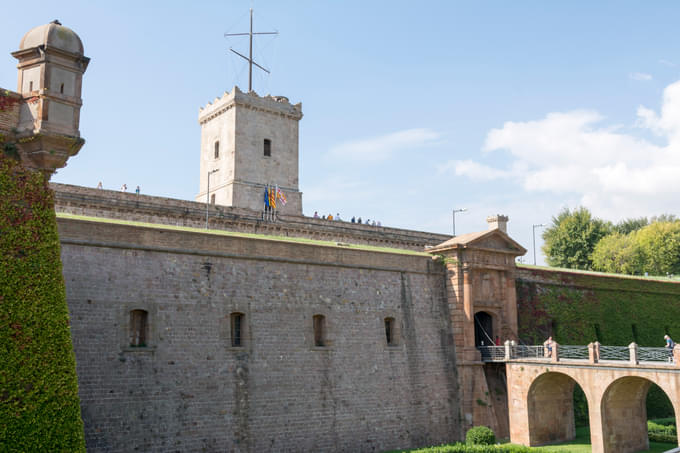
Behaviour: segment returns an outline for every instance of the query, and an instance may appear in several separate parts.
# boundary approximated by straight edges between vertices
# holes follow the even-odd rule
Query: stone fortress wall
[[[249,451],[375,451],[446,442],[460,437],[460,407],[452,330],[445,292],[443,265],[426,254],[399,254],[189,232],[60,218],[58,224],[88,452]],[[130,311],[145,310],[148,314],[148,337],[145,347],[129,347]],[[231,313],[244,314],[243,346],[231,347]],[[313,315],[326,317],[325,347],[314,346]],[[396,321],[393,344],[387,345],[384,322],[387,317]]]
[[[344,221],[329,221],[302,216],[280,215],[275,222],[263,221],[260,213],[249,209],[210,205],[209,210],[209,228],[240,232],[304,238],[422,251],[427,246],[433,246],[451,238],[446,235],[386,227],[354,224]],[[205,228],[206,203],[204,203],[90,188],[63,184],[51,183],[51,187],[55,193],[56,211],[70,214],[164,224]]]

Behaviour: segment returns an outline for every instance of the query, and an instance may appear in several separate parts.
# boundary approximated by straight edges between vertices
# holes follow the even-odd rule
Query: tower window
[[[137,347],[142,347],[147,346],[148,322],[148,312],[144,310],[132,310],[130,313],[130,346]]]
[[[318,347],[322,347],[326,346],[325,329],[326,331],[325,320],[325,316],[321,315],[314,315],[313,318],[314,343],[314,346]]]
[[[219,158],[219,144],[220,146],[219,140],[214,142],[214,157],[215,159]]]
[[[396,344],[395,331],[395,319],[392,317],[386,317],[384,321],[385,332],[387,345],[391,346]]]
[[[33,81],[30,81],[29,84],[29,91],[32,92],[33,90]]]
[[[271,156],[271,140],[269,139],[264,139],[264,156],[268,157]]]
[[[61,83],[60,88],[60,93],[63,94],[64,92],[64,83]]]
[[[243,347],[243,329],[244,313],[233,313],[230,315],[231,325],[231,347]]]
[[[211,198],[211,204],[214,205],[215,205],[216,194],[215,196],[215,194],[211,194],[210,200]]]

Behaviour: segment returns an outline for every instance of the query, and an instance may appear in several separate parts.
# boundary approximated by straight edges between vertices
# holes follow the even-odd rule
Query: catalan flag
[[[281,201],[282,205],[284,206],[287,204],[287,200],[284,193],[282,192],[278,186],[276,186],[276,198]]]
[[[276,196],[274,187],[270,187],[272,188],[269,188],[269,205],[272,209],[276,209]]]

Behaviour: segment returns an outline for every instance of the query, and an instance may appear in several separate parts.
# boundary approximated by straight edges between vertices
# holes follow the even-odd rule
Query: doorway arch
[[[482,311],[475,313],[474,317],[475,335],[475,347],[486,346],[494,346],[493,335],[493,318],[489,313]]]

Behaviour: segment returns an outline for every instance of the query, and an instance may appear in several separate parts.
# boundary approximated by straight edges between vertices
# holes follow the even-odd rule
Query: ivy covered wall
[[[53,200],[45,175],[23,169],[16,160],[0,152],[0,452],[48,451],[53,452],[85,452],[83,426],[80,411],[75,363],[72,347]]]
[[[611,275],[520,267],[516,282],[520,339],[529,344],[541,344],[550,334],[560,344],[587,344],[596,340],[605,345],[628,346],[632,341],[644,346],[664,347],[665,343],[663,338],[666,333],[680,340],[680,283]]]
[[[558,344],[583,345],[596,341],[604,345],[626,346],[632,342],[649,347],[663,347],[666,333],[676,340],[680,340],[680,283],[606,274],[518,266],[516,285],[518,309],[518,332],[521,340],[528,344],[542,344],[551,334]],[[648,418],[657,418],[674,416],[670,401],[660,388],[655,385],[650,388],[647,400]],[[583,393],[577,389],[575,401],[576,423],[581,425],[587,424],[587,408]]]

